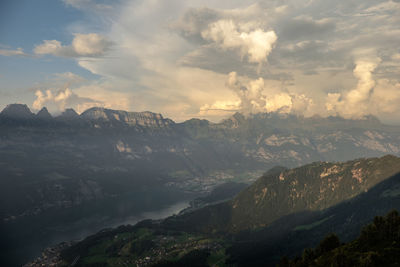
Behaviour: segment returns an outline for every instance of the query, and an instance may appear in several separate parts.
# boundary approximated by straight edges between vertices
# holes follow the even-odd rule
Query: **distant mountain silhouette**
[[[14,119],[30,119],[34,117],[34,115],[30,110],[27,105],[23,104],[10,104],[6,106],[0,114],[2,117]]]
[[[52,116],[48,111],[46,107],[43,107],[36,115],[36,117],[41,119],[48,120],[52,119]]]

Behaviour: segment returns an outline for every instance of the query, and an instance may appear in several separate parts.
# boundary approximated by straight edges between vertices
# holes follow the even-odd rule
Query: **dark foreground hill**
[[[355,167],[361,168],[365,171],[362,176],[363,180],[368,186],[352,193],[339,193],[343,189],[351,189],[352,179],[359,183],[358,177],[344,175],[342,179],[338,179],[343,173],[331,173],[331,178],[309,175],[315,172],[316,165],[320,165],[319,174],[324,174],[328,163],[316,163],[295,169],[275,171],[259,179],[254,185],[246,189],[233,200],[212,206],[207,206],[196,211],[158,221],[146,220],[134,226],[122,226],[116,229],[105,230],[63,250],[55,260],[66,263],[74,263],[78,266],[121,266],[125,264],[134,264],[168,266],[183,266],[189,262],[205,265],[266,266],[274,266],[285,255],[290,256],[299,255],[304,248],[317,246],[319,241],[329,233],[335,232],[341,240],[347,242],[355,238],[363,226],[370,222],[377,215],[382,215],[393,209],[400,209],[400,184],[399,159],[391,155],[380,158],[364,159],[342,163],[332,163],[329,168],[335,166],[351,174]],[[269,176],[278,178],[283,174],[288,176],[289,172],[301,184],[307,184],[312,193],[314,189],[333,188],[320,182],[321,178],[344,181],[344,186],[337,186],[333,198],[329,197],[323,206],[303,206],[304,198],[294,198],[292,204],[300,203],[302,208],[290,210],[285,214],[281,214],[279,210],[271,211],[269,206],[264,206],[265,210],[257,210],[257,191],[253,187],[263,187],[265,178]],[[267,219],[255,224],[254,218],[247,214],[241,219],[243,229],[232,228],[233,213],[229,209],[236,204],[248,204],[247,209],[257,212],[268,212],[277,214],[275,220]],[[253,202],[247,202],[247,196],[253,192]],[[270,184],[270,190],[276,190]]]
[[[317,267],[330,266],[372,266],[385,266],[389,267],[400,266],[400,216],[397,210],[393,210],[385,216],[376,216],[371,224],[363,227],[361,234],[358,238],[345,244],[341,244],[337,235],[331,234],[324,238],[315,249],[305,249],[301,256],[295,259],[290,261],[285,257],[282,258],[278,267],[292,267],[313,266]]]

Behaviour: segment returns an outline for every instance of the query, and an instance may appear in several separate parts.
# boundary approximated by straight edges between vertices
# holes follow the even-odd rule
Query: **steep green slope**
[[[232,202],[232,214],[231,229],[235,231],[265,226],[283,216],[293,213],[304,211],[313,211],[325,209],[348,199],[352,198],[361,193],[367,191],[376,184],[400,172],[400,158],[392,156],[387,156],[380,158],[363,159],[340,163],[334,163],[318,162],[293,169],[284,171],[278,174],[273,174],[265,175],[259,179],[251,186],[247,189],[241,192]]]
[[[362,227],[370,222],[377,215],[383,215],[394,209],[400,210],[400,173],[382,182],[371,188],[368,192],[362,193],[354,198],[343,202],[328,209],[320,211],[296,213],[285,216],[279,219],[267,227],[251,231],[244,232],[237,236],[236,242],[232,246],[227,253],[231,256],[231,261],[241,266],[275,265],[279,259],[281,255],[295,256],[300,254],[304,248],[318,246],[318,240],[320,240],[329,233],[333,232],[337,234],[342,241],[348,242],[356,238]]]
[[[238,194],[232,201],[209,207],[184,215],[178,218],[171,218],[165,222],[184,229],[207,232],[238,232],[267,226],[276,220],[286,215],[308,211],[320,211],[352,198],[368,190],[380,182],[385,180],[400,172],[400,158],[388,155],[380,158],[361,159],[342,163],[336,163],[318,162],[288,170],[276,170],[268,172],[249,187]]]

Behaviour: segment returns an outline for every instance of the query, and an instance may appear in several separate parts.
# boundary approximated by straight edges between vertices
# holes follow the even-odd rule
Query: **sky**
[[[46,106],[54,115],[72,107],[79,113],[94,106],[132,111],[153,111],[180,122],[194,117],[217,121],[237,113],[273,112],[306,116],[339,116],[359,119],[371,114],[388,123],[400,125],[400,1],[360,0],[335,1],[329,0],[268,0],[264,1],[232,0],[209,1],[203,0],[1,0],[0,5],[0,109],[11,103],[25,103],[35,112]]]

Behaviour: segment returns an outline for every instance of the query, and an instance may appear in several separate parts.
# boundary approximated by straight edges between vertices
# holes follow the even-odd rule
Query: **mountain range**
[[[372,115],[356,121],[339,117],[306,117],[275,113],[243,114],[237,113],[218,123],[198,119],[176,122],[153,112],[130,112],[94,107],[80,114],[69,108],[58,116],[52,116],[45,107],[35,114],[26,105],[10,104],[0,114],[0,212],[1,228],[7,241],[0,245],[4,254],[14,258],[23,259],[20,254],[13,253],[32,241],[32,247],[39,239],[42,244],[38,250],[65,239],[66,233],[83,233],[82,228],[99,229],[117,223],[117,218],[124,218],[142,212],[155,210],[180,201],[189,201],[211,191],[214,187],[229,182],[252,183],[268,170],[277,165],[291,168],[314,162],[329,162],[349,160],[362,157],[375,157],[387,154],[400,155],[400,127],[383,124]],[[273,194],[283,192],[294,200],[306,198],[304,188],[293,185],[294,191],[285,191],[283,187],[274,191],[265,190],[265,197],[275,201]],[[353,184],[342,184],[349,199],[379,181],[365,183],[353,178]],[[294,211],[308,203],[295,206],[286,201],[282,215]],[[264,195],[264,190],[276,182],[273,178],[266,178],[259,194]],[[56,239],[44,241],[39,234],[39,229],[49,236],[64,234]],[[280,184],[288,186],[296,180],[288,173]],[[233,229],[243,229],[242,224],[238,218],[229,227]],[[325,208],[324,201],[316,199],[316,209]],[[31,255],[24,250],[19,253],[32,256],[39,252],[36,247]],[[329,175],[320,183],[332,184]],[[335,163],[326,163],[322,168],[331,169]],[[259,218],[254,218],[254,227],[259,226]],[[67,236],[71,238],[80,238],[83,234]],[[352,173],[343,173],[343,177],[351,177]],[[334,202],[332,193],[329,198],[329,203]],[[362,170],[354,176],[364,175]]]
[[[9,220],[29,214],[37,214],[49,208],[75,206],[87,201],[112,197],[120,194],[119,190],[135,187],[151,187],[155,184],[187,192],[209,192],[214,186],[229,181],[251,182],[273,166],[294,167],[316,161],[328,161],[347,160],[363,157],[381,156],[385,154],[400,155],[400,127],[384,125],[372,116],[359,120],[348,120],[338,117],[315,117],[309,118],[271,113],[243,115],[238,113],[219,123],[196,119],[177,123],[158,114],[149,112],[130,112],[99,108],[91,108],[78,115],[72,108],[53,118],[45,107],[34,115],[25,104],[10,104],[0,114],[0,160],[3,194],[2,204],[12,201],[10,206],[2,206],[0,217]],[[109,182],[113,184],[114,190],[110,190]]]

